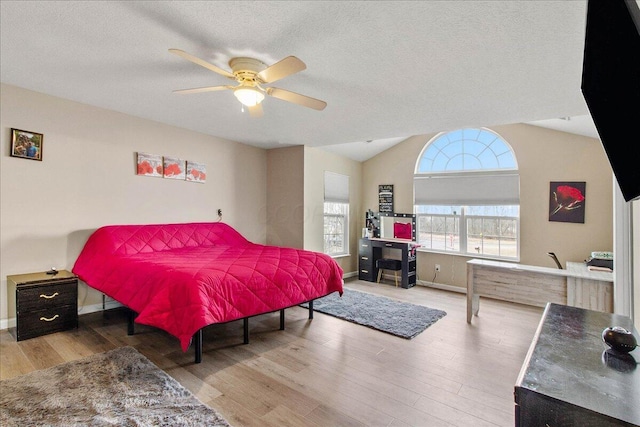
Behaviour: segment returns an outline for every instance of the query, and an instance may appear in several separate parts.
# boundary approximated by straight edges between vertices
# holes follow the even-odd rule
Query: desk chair
[[[563,268],[557,257],[554,252],[548,252],[547,255],[553,259],[555,263],[558,268],[559,269],[563,269]]]
[[[378,274],[377,283],[380,283],[381,278],[383,270],[394,270],[395,286],[398,287],[398,276],[397,272],[402,270],[402,261],[394,259],[381,258],[381,259],[376,260],[376,267],[378,270]]]

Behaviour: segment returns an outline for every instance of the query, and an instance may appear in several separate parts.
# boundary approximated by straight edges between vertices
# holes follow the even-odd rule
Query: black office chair
[[[563,269],[563,268],[557,257],[554,252],[548,252],[547,255],[553,259],[559,269]]]

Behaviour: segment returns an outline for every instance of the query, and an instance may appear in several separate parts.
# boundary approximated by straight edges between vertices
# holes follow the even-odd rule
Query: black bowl
[[[633,333],[619,326],[605,328],[602,333],[602,339],[608,346],[615,350],[624,353],[632,352],[637,346],[637,342]]]

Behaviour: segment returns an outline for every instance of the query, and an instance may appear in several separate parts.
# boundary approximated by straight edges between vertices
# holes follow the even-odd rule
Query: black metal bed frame
[[[285,330],[285,309],[291,307],[287,307],[282,309],[269,312],[261,313],[243,318],[243,344],[249,344],[249,318],[278,311],[280,312],[280,330]],[[202,359],[203,343],[203,329],[212,325],[207,325],[196,332],[193,337],[192,342],[194,344],[195,352],[195,363],[201,363]],[[135,331],[135,327],[134,323],[137,313],[129,308],[127,308],[128,315],[127,318],[127,335],[134,335]],[[313,300],[307,301],[308,305],[308,319],[313,319]],[[225,324],[229,322],[221,322]]]

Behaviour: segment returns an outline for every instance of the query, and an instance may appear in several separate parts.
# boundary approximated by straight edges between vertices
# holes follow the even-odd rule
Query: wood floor
[[[513,387],[542,313],[540,308],[483,299],[478,317],[474,317],[472,325],[466,323],[465,295],[417,286],[410,289],[353,280],[346,283],[346,287],[378,294],[447,311],[447,315],[415,338],[406,340],[319,313],[309,322],[306,309],[296,307],[286,310],[286,330],[280,332],[278,312],[253,318],[250,322],[250,344],[242,345],[242,321],[212,326],[205,330],[203,362],[195,365],[193,350],[182,352],[176,339],[154,328],[136,325],[136,334],[128,337],[125,312],[119,310],[81,315],[78,329],[17,342],[9,330],[0,331],[0,378],[4,379],[126,345],[133,346],[191,391],[202,401],[217,410],[234,426],[474,426],[514,426]]]

